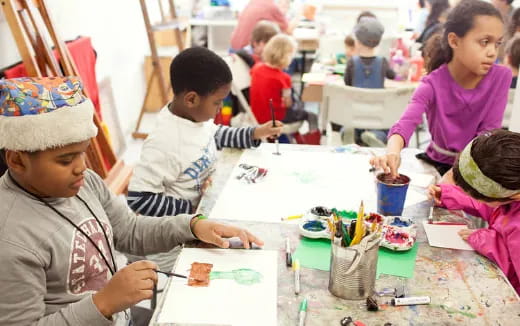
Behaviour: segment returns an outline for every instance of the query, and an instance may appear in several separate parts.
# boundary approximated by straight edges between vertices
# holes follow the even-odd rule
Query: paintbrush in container
[[[269,100],[269,105],[271,113],[272,119],[272,126],[275,127],[276,127],[275,119],[275,115],[273,102],[272,98],[270,99]],[[278,137],[275,137],[276,152],[272,154],[278,155],[282,154],[279,151],[279,141]]]

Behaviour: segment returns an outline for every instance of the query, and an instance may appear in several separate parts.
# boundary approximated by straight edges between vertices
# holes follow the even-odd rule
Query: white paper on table
[[[423,188],[427,188],[428,187],[435,182],[435,176],[428,174],[420,173],[416,173],[406,170],[400,170],[400,173],[404,174],[410,178],[410,186],[415,186]]]
[[[474,250],[471,246],[458,235],[459,230],[467,229],[467,225],[438,225],[430,224],[429,225],[427,221],[423,221],[423,226],[427,236],[430,246],[437,247],[456,249],[465,250]]]
[[[250,268],[262,274],[262,279],[260,283],[252,285],[241,285],[233,280],[223,279],[212,279],[208,287],[196,287],[188,286],[186,279],[172,278],[170,286],[160,313],[158,317],[158,323],[169,323],[211,325],[217,324],[237,326],[247,325],[256,326],[273,326],[277,324],[277,252],[273,250],[215,249],[206,249],[184,248],[180,254],[174,272],[181,274],[188,275],[192,262],[209,263],[213,264],[212,271],[230,271],[242,268]]]
[[[428,197],[425,192],[427,190],[419,189],[413,189],[417,187],[413,187],[409,186],[406,196],[404,207],[409,207],[428,200]]]
[[[270,144],[263,144],[257,149],[245,150],[209,215],[210,218],[272,222],[281,222],[281,218],[305,213],[313,207],[318,206],[350,210],[357,210],[362,199],[367,211],[376,212],[376,190],[374,174],[370,172],[369,156],[360,154],[309,151],[287,150],[280,144],[281,155],[273,155],[274,147]],[[267,175],[260,181],[254,184],[249,184],[235,178],[244,171],[238,166],[242,163],[268,169]]]

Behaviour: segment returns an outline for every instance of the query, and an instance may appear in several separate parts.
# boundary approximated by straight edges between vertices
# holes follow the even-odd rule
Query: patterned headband
[[[474,189],[486,197],[498,199],[510,197],[520,192],[520,190],[512,190],[504,188],[503,186],[483,174],[477,164],[473,159],[471,155],[471,150],[474,139],[465,148],[461,153],[459,159],[459,170],[464,180]]]

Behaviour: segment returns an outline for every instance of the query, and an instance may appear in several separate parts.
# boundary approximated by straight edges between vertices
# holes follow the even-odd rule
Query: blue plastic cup
[[[377,175],[377,213],[387,216],[401,216],[403,210],[410,179],[408,176],[401,174],[397,179],[392,179],[389,174],[382,174]]]

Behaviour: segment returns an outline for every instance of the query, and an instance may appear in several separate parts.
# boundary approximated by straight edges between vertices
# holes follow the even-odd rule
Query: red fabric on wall
[[[97,83],[95,68],[96,62],[96,54],[92,45],[90,37],[81,37],[73,41],[65,43],[76,65],[78,72],[90,99],[94,105],[99,118],[101,119],[101,112],[99,96],[99,91]],[[59,59],[59,54],[55,51],[55,55]]]
[[[4,73],[5,77],[9,79],[14,78],[22,77],[26,77],[28,74],[22,62],[20,64],[5,70]]]

